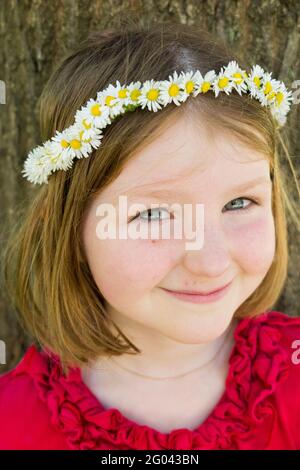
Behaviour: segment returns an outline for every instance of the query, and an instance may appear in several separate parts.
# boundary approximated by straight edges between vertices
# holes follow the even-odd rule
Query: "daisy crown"
[[[221,93],[229,94],[234,90],[241,95],[246,92],[253,98],[258,100],[262,106],[268,106],[279,127],[285,124],[287,114],[293,101],[292,92],[287,90],[284,83],[275,79],[259,65],[254,65],[249,73],[239,67],[236,61],[231,61],[217,73],[213,69],[202,75],[199,70],[179,73],[175,70],[168,80],[157,81],[150,79],[142,83],[140,81],[132,82],[128,85],[122,85],[117,80],[115,85],[109,84],[107,88],[97,93],[96,99],[91,99],[75,113],[75,123],[61,132],[56,130],[55,135],[49,140],[29,152],[21,172],[24,177],[33,184],[47,184],[49,175],[58,170],[67,170],[72,167],[75,159],[87,158],[95,149],[99,148],[103,136],[102,129],[106,128],[118,116],[128,111],[133,111],[138,107],[156,112],[171,102],[178,106],[191,96],[195,97],[200,93],[213,92],[216,98]]]

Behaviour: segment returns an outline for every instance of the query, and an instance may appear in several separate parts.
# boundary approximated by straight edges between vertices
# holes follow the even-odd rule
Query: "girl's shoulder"
[[[259,333],[263,336],[259,339],[264,342],[260,344],[257,346],[265,344],[268,338],[273,342],[277,341],[282,346],[290,346],[290,340],[293,339],[295,340],[300,339],[299,335],[300,331],[300,317],[288,315],[280,311],[270,310],[253,317],[245,317],[239,320],[236,329],[236,336],[243,337],[243,332],[253,332],[253,336],[257,336],[254,333]]]
[[[292,381],[296,380],[300,386],[300,317],[290,316],[282,312],[271,310],[263,313],[255,317],[247,317],[239,321],[235,330],[235,348],[241,354],[246,354],[251,360],[251,366],[258,375],[268,375],[268,380],[272,381],[272,373],[275,379],[276,372],[279,378],[288,377]]]
[[[48,408],[44,403],[41,396],[41,388],[37,387],[38,374],[47,371],[47,357],[39,352],[35,345],[31,345],[26,351],[21,360],[14,368],[0,376],[0,450],[19,449],[67,449],[65,438],[63,434],[57,431],[53,426],[51,420],[51,415]]]
[[[261,349],[266,353],[282,352],[284,355],[288,354],[291,365],[296,365],[300,360],[300,317],[295,316],[291,316],[279,311],[271,310],[263,313],[257,316],[243,318],[237,325],[235,332],[236,341],[244,344],[244,346],[255,346],[258,353]],[[297,358],[299,355],[299,361]]]

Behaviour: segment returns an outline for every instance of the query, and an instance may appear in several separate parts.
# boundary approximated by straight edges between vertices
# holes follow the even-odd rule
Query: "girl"
[[[55,70],[41,97],[41,128],[44,145],[29,153],[22,175],[41,186],[17,233],[8,246],[5,261],[6,284],[26,330],[34,340],[17,366],[0,377],[0,449],[300,449],[300,367],[299,363],[300,319],[272,309],[284,288],[288,264],[286,208],[299,225],[298,213],[291,203],[279,160],[280,127],[284,124],[291,93],[259,66],[246,67],[227,47],[196,27],[165,23],[154,27],[94,33]],[[204,224],[199,226],[199,212],[196,223],[201,245],[187,246],[186,230],[180,238],[172,233],[184,218],[182,208],[199,206],[204,208]],[[100,216],[109,209],[109,236],[105,236]],[[169,237],[161,236],[169,228]]]

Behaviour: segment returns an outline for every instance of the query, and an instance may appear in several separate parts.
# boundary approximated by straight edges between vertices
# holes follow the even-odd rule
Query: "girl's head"
[[[5,262],[7,287],[21,315],[24,325],[40,343],[59,354],[64,364],[83,364],[100,355],[118,355],[140,350],[122,332],[121,324],[136,322],[181,342],[194,343],[213,340],[226,329],[233,317],[254,316],[273,306],[279,297],[286,279],[288,258],[285,207],[286,191],[278,159],[278,130],[269,109],[247,95],[240,96],[236,93],[215,95],[207,93],[188,100],[178,107],[172,103],[155,113],[139,109],[121,116],[105,129],[101,145],[89,158],[80,159],[67,171],[58,171],[51,175],[48,184],[41,187],[27,212],[16,237],[10,241]],[[146,27],[131,27],[94,33],[54,71],[44,90],[40,102],[41,133],[43,142],[72,124],[77,110],[111,83],[167,79],[173,71],[217,70],[235,59],[244,70],[250,68],[222,44],[198,28],[174,23]],[[153,203],[204,204],[205,218],[204,245],[200,250],[185,251],[185,239],[99,239],[95,233],[99,219],[95,210],[100,203],[111,203],[118,209],[118,195],[128,195],[128,204],[141,203],[148,208]],[[196,305],[184,303],[170,296],[162,289],[210,291],[232,280],[232,285],[222,300],[210,304]],[[152,224],[158,224],[157,217],[172,217],[172,210],[154,211]],[[260,185],[247,189],[238,187],[258,179]],[[131,211],[124,225],[137,224],[137,220],[130,220],[136,213]],[[165,192],[159,196],[147,194],[157,190]],[[145,213],[139,220],[143,224],[147,224]]]

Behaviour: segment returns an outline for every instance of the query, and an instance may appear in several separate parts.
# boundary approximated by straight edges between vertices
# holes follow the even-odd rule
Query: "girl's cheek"
[[[276,241],[275,236],[275,229],[273,217],[271,216],[262,215],[246,222],[235,226],[235,228],[231,231],[229,236],[231,242],[230,244],[233,258],[243,267],[245,271],[256,273],[268,270],[273,260],[275,253],[275,245]]]
[[[144,240],[135,240],[119,241],[120,244],[118,248],[112,256],[119,260],[118,264],[120,269],[120,272],[125,282],[132,284],[133,282],[136,286],[148,285],[152,282],[155,286],[155,281],[160,279],[166,275],[170,269],[173,257],[172,253],[177,251],[174,245],[174,240],[150,239],[151,238]]]
[[[94,249],[93,276],[100,290],[109,298],[113,298],[118,294],[123,297],[133,291],[137,297],[139,292],[144,293],[157,285],[168,273],[172,268],[172,252],[177,250],[171,245],[177,242],[167,240],[141,240],[105,240],[99,241],[97,252]]]

